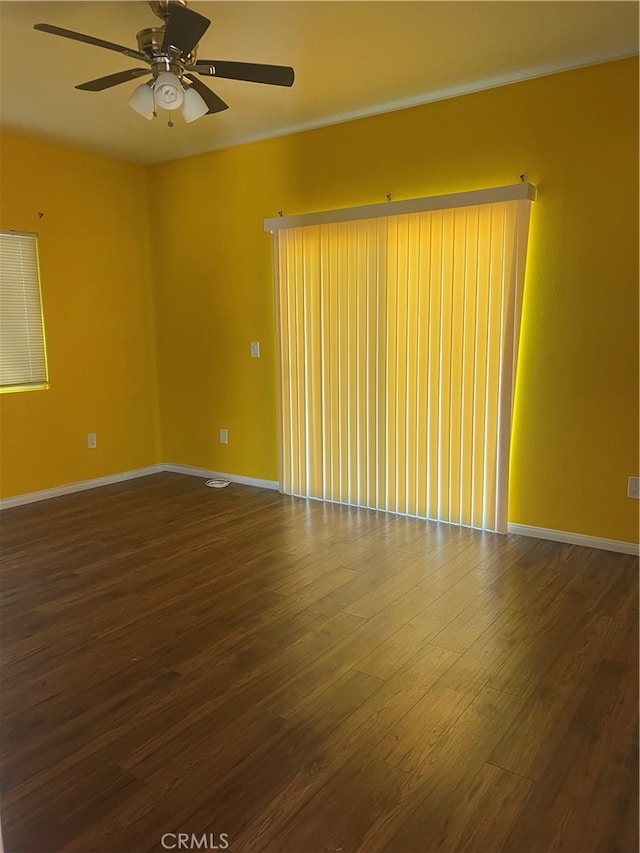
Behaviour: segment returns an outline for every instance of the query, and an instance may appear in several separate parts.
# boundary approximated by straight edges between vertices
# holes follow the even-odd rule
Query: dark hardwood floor
[[[636,852],[638,848],[638,561],[634,557],[520,537],[494,535],[361,510],[293,499],[268,491],[233,485],[225,490],[207,489],[199,479],[164,474],[2,512],[2,600],[1,817],[7,853],[69,851],[110,853],[213,848],[262,853],[416,853]]]

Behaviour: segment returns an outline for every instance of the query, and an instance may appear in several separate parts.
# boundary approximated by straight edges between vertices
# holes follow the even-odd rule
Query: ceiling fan
[[[294,71],[292,67],[232,61],[197,60],[197,46],[210,24],[207,18],[187,8],[186,0],[148,0],[153,13],[164,21],[164,26],[144,29],[137,33],[137,50],[80,33],[44,23],[35,24],[33,29],[118,52],[147,64],[148,68],[136,67],[80,84],[74,88],[86,91],[100,91],[150,74],[153,78],[135,89],[129,100],[129,105],[148,120],[156,117],[156,106],[169,111],[181,108],[184,119],[188,123],[202,116],[220,112],[229,107],[223,100],[193,74],[289,87],[294,83]],[[174,127],[170,115],[169,126]]]

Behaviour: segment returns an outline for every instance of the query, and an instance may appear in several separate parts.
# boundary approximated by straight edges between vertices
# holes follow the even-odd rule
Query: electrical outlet
[[[222,427],[219,431],[219,439],[221,444],[228,444],[228,430],[223,428]]]
[[[632,477],[634,476],[628,478],[628,486],[627,497],[636,499],[640,499],[640,477]]]
[[[251,342],[251,358],[260,358],[260,345],[259,341]]]
[[[87,433],[87,447],[90,449],[95,449],[97,446],[97,440],[96,433]]]

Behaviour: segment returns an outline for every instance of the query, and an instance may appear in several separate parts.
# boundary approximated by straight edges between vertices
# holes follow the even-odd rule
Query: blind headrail
[[[372,205],[363,206],[291,216],[280,216],[264,220],[264,230],[271,233],[283,229],[296,227],[367,219],[413,213],[455,208],[495,202],[525,199],[535,201],[538,189],[530,183],[522,182],[514,185],[415,199],[385,202]]]
[[[37,238],[39,235],[35,232],[26,232],[11,230],[4,230],[0,229],[0,235],[11,237],[20,237]]]

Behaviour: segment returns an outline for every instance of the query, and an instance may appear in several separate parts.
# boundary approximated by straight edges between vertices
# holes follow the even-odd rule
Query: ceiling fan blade
[[[151,69],[134,68],[89,81],[75,86],[76,89],[88,91],[101,91],[116,85],[132,80],[141,76],[151,74]]]
[[[216,94],[199,80],[190,74],[184,75],[190,80],[191,84],[196,91],[203,99],[207,105],[208,109],[207,114],[213,114],[228,109],[228,105]]]
[[[188,70],[193,70],[202,75],[282,86],[292,87],[295,77],[294,68],[285,66],[239,62],[232,61],[198,60],[194,66],[190,66]]]
[[[163,53],[167,53],[170,48],[174,48],[184,57],[188,56],[200,40],[210,25],[210,20],[184,6],[171,4],[168,19],[166,24],[162,46]]]
[[[39,23],[34,25],[34,29],[55,35],[60,36],[106,49],[121,53],[127,56],[144,61],[148,61],[146,56],[142,53],[136,50],[100,39],[80,33],[44,23]]]

